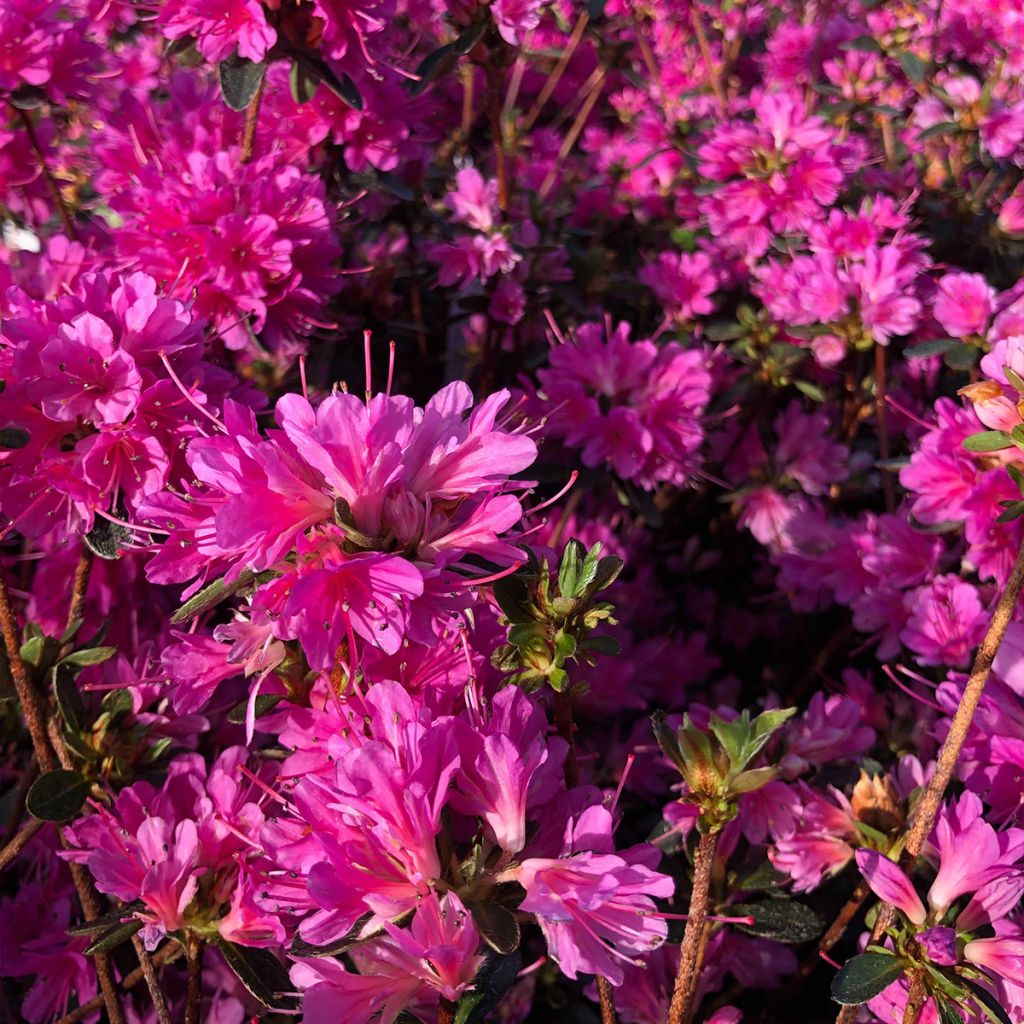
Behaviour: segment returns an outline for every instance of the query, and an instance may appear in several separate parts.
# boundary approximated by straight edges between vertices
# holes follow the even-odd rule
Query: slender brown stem
[[[140,967],[156,1011],[159,1024],[172,1024],[172,1020],[157,976],[153,959],[147,950],[141,938],[137,934],[133,938],[133,944],[140,963]]]
[[[728,102],[720,70],[714,64],[711,56],[709,42],[697,4],[691,7],[691,19],[701,53],[720,112],[724,116],[727,112]]]
[[[40,819],[33,819],[0,850],[0,871],[2,871],[13,861],[32,838],[46,823]]]
[[[438,1015],[437,1020],[438,1024],[453,1024],[457,1007],[454,1001],[442,997],[439,1002]]]
[[[508,210],[509,192],[508,171],[506,159],[504,132],[501,115],[504,69],[499,66],[489,65],[487,71],[488,93],[487,97],[488,115],[495,159],[499,210],[504,213]]]
[[[883,463],[888,461],[890,454],[886,410],[886,365],[885,346],[875,343],[875,407],[878,430],[880,457]],[[883,465],[882,472],[882,483],[886,510],[891,514],[895,509],[895,497],[893,477],[889,469]]]
[[[947,787],[951,779],[1000,646],[1003,640],[1024,586],[1024,544],[1018,552],[1008,580],[993,612],[988,629],[976,653],[971,673],[937,758],[935,771],[922,796],[912,811],[906,842],[900,858],[900,865],[906,872],[912,870],[923,846],[933,828]],[[889,903],[881,907],[872,934],[872,941],[877,941],[894,920],[895,910]],[[836,1024],[848,1024],[853,1018],[841,1012]]]
[[[28,791],[39,774],[38,762],[33,754],[29,764],[23,771],[18,782],[12,812],[0,842],[6,845],[14,838],[17,833],[24,814]]]
[[[254,157],[256,132],[264,89],[265,75],[260,81],[255,94],[247,107],[241,149],[241,160],[242,164],[249,163]]]
[[[903,1024],[917,1024],[922,1009],[928,997],[928,993],[925,987],[923,977],[920,971],[912,974],[907,1004],[903,1016]]]
[[[573,788],[579,785],[579,770],[575,744],[571,694],[567,691],[554,691],[554,720],[557,732],[568,744],[568,753],[563,767],[565,780],[567,788]]]
[[[186,950],[188,967],[188,996],[185,1020],[185,1024],[199,1024],[202,992],[202,960],[204,943],[202,939],[193,933],[189,933]]]
[[[92,551],[83,544],[82,549],[75,571],[72,593],[66,625],[69,629],[75,622],[83,618],[86,598],[94,557]]]
[[[59,1020],[56,1024],[75,1024],[87,1017],[103,1006],[103,995],[95,997],[71,1011]],[[184,955],[184,951],[178,943],[169,943],[153,955],[151,959],[155,966],[161,966],[172,962]],[[140,966],[127,974],[121,983],[120,990],[126,992],[138,985],[145,977],[144,969]]]
[[[93,958],[103,1002],[106,1008],[110,1024],[127,1024],[109,959],[106,954],[96,954]],[[80,863],[69,862],[68,864],[86,922],[95,920],[100,914],[99,902],[85,867]]]
[[[0,625],[11,674],[37,759],[43,771],[50,771],[57,768],[57,761],[47,736],[46,719],[42,703],[20,653],[19,630],[5,579],[0,573]]]
[[[588,12],[584,10],[581,14],[565,47],[550,75],[549,75],[522,125],[521,131],[524,135],[530,131],[561,79],[581,39],[589,21]]]
[[[572,150],[593,108],[601,94],[604,79],[605,69],[601,68],[592,88],[578,112],[574,122],[566,136],[561,147],[556,160],[542,184],[539,193],[541,199],[546,199],[554,185],[560,168]]]
[[[57,210],[68,234],[73,240],[78,241],[78,234],[70,212],[65,202],[55,178],[49,168],[45,153],[40,142],[29,112],[18,107],[18,112],[31,146],[35,154]]]
[[[613,998],[613,991],[610,983],[605,977],[598,977],[597,982],[602,1024],[616,1024],[616,1015]]]
[[[680,951],[680,961],[672,999],[666,1024],[689,1024],[693,1014],[696,991],[702,965],[705,944],[703,935],[708,909],[711,878],[719,834],[716,830],[701,835],[695,855],[695,871],[687,921]]]

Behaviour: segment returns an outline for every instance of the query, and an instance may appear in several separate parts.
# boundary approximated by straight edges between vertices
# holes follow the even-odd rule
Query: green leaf
[[[103,646],[83,649],[70,653],[61,660],[58,664],[79,667],[91,666],[107,661],[117,653],[117,646]]]
[[[773,866],[770,861],[766,860],[737,881],[735,888],[740,891],[749,890],[776,890],[788,877]]]
[[[76,679],[70,671],[60,669],[56,665],[52,671],[53,682],[58,708],[67,728],[74,732],[81,731],[85,723],[85,706]]]
[[[995,1024],[1014,1024],[1007,1012],[994,996],[977,983],[967,978],[960,978],[961,982],[968,988],[974,1001],[979,1007],[987,1018]]]
[[[778,769],[774,766],[768,766],[744,771],[729,780],[727,789],[730,795],[742,795],[762,788],[778,776]]]
[[[944,353],[944,362],[951,369],[963,372],[969,372],[974,366],[980,357],[980,350],[972,345],[962,344],[951,348]]]
[[[218,63],[218,75],[223,97],[228,107],[236,111],[245,111],[256,95],[267,68],[266,61],[257,63],[241,57],[236,53]]]
[[[884,52],[880,43],[872,35],[861,35],[839,44],[839,49],[849,51],[849,50],[873,53],[880,53]]]
[[[611,555],[601,558],[597,564],[593,579],[587,584],[585,592],[589,595],[595,594],[606,589],[617,579],[624,566],[623,559]]]
[[[122,923],[93,940],[84,951],[86,955],[96,955],[105,953],[115,948],[132,937],[144,927],[144,922],[136,917],[126,922]]]
[[[285,699],[285,694],[261,694],[256,697],[255,706],[255,717],[259,718],[273,710],[279,703]],[[234,724],[245,724],[248,701],[243,701],[232,707],[227,716],[228,721]]]
[[[11,427],[0,428],[0,449],[14,450],[23,448],[29,443],[30,437],[29,433],[22,428],[10,426]]]
[[[302,65],[304,73],[315,80],[321,83],[339,99],[354,110],[361,111],[364,106],[362,98],[354,82],[345,74],[339,76],[321,59],[309,53],[304,52],[295,54],[295,59]]]
[[[954,1004],[942,994],[933,993],[937,1005],[939,1020],[940,1024],[964,1024],[964,1019]]]
[[[906,963],[891,953],[867,952],[855,956],[845,963],[833,980],[831,990],[833,1000],[842,1005],[859,1005],[873,998],[904,974]]]
[[[937,338],[907,347],[904,351],[904,356],[909,359],[923,358],[944,353],[961,345],[960,339],[948,338]]]
[[[580,589],[580,575],[586,553],[584,547],[580,541],[573,539],[566,544],[559,567],[558,578],[559,593],[563,596],[573,598],[577,597]]]
[[[134,703],[131,690],[123,687],[106,692],[101,702],[101,709],[112,718],[129,713],[134,710]]]
[[[745,933],[786,943],[797,944],[813,940],[821,934],[824,928],[824,922],[807,905],[788,899],[768,899],[761,902],[729,905],[727,911],[730,917],[751,917],[755,921],[753,925],[737,924],[736,928]]]
[[[1020,394],[1024,395],[1024,379],[1019,375],[1009,366],[1004,366],[1003,371],[1008,381]]]
[[[93,528],[82,537],[86,547],[99,557],[108,560],[118,560],[132,541],[132,533],[127,528],[111,522],[107,519],[97,516],[94,521]]]
[[[210,583],[186,602],[171,616],[170,623],[174,625],[182,623],[195,616],[202,614],[215,606],[223,600],[250,585],[260,586],[278,575],[270,570],[258,573],[246,569],[231,584],[226,584],[222,578]]]
[[[456,56],[453,44],[448,44],[434,50],[423,59],[415,71],[415,78],[410,87],[410,94],[414,97],[421,95],[436,79],[449,72],[456,65]]]
[[[320,81],[310,70],[307,65],[296,59],[292,62],[289,75],[289,84],[292,97],[296,104],[303,105],[311,101],[315,95]]]
[[[249,993],[262,1004],[272,1009],[293,1009],[296,1005],[296,999],[281,994],[294,990],[287,971],[280,962],[267,948],[246,947],[218,938],[216,942],[230,968]]]
[[[904,72],[911,81],[916,84],[923,82],[926,75],[927,67],[923,60],[914,53],[909,50],[899,54],[898,61]]]
[[[930,126],[922,131],[918,134],[918,141],[926,141],[933,138],[954,133],[959,130],[959,126],[956,122],[948,121],[943,121]]]
[[[565,661],[573,657],[576,652],[577,644],[572,634],[560,630],[555,639],[555,657],[558,664],[563,665]]]
[[[997,430],[988,430],[975,433],[964,439],[962,446],[967,451],[982,453],[1003,450],[1012,446],[1012,440],[1006,432]]]
[[[794,386],[803,394],[815,402],[823,402],[827,399],[825,393],[820,386],[809,381],[799,379],[794,382]]]
[[[33,816],[41,820],[59,822],[69,820],[82,808],[90,792],[91,783],[79,773],[71,770],[58,769],[41,775],[29,789],[26,800],[26,807]]]
[[[1004,511],[997,517],[996,522],[1000,524],[1006,523],[1015,520],[1024,514],[1024,500],[1009,503],[1004,509]]]
[[[90,921],[84,921],[66,929],[67,935],[78,936],[88,936],[104,931],[123,923],[125,918],[145,909],[145,903],[141,900],[134,900],[97,917]]]
[[[599,635],[586,637],[578,647],[582,652],[610,656],[616,656],[622,652],[622,645],[614,636],[603,634]]]
[[[587,10],[588,16],[591,21],[595,21],[603,17],[607,0],[587,0]]]
[[[462,996],[458,1002],[454,1018],[454,1024],[481,1024],[487,1016],[498,1004],[515,982],[522,964],[521,955],[517,952],[505,955],[488,952],[473,981],[473,988]]]
[[[359,918],[350,930],[343,936],[330,943],[320,946],[303,941],[297,932],[294,936],[290,946],[290,953],[295,956],[310,957],[332,957],[341,955],[356,947],[377,937],[382,929],[378,928],[365,935],[362,934],[373,915],[369,911]]]
[[[478,931],[489,947],[499,954],[510,954],[519,948],[520,940],[520,926],[513,913],[501,905],[468,900],[464,904],[469,910]]]
[[[466,56],[483,37],[489,27],[488,21],[478,21],[468,26],[452,44],[452,52],[458,56]]]

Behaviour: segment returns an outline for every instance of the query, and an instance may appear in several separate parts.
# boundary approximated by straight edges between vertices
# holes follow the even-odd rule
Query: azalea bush
[[[1024,10],[1017,0],[779,2],[744,0],[0,0],[0,1020],[28,1024],[741,1024],[1023,1024],[1024,983]]]

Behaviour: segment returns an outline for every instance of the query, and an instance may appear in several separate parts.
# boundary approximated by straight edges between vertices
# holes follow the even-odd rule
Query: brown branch
[[[188,966],[188,991],[185,1024],[199,1024],[202,993],[202,961],[204,946],[204,942],[197,934],[189,932],[186,950]]]
[[[437,1024],[453,1024],[457,1007],[456,1003],[442,996],[439,1003],[438,1011]]]
[[[492,64],[486,68],[488,116],[495,159],[499,210],[503,213],[507,213],[509,198],[509,185],[501,111],[502,103],[502,88],[504,77],[504,68]]]
[[[558,171],[573,149],[577,140],[585,125],[588,118],[600,95],[606,72],[606,68],[602,67],[595,71],[594,83],[584,101],[577,114],[574,122],[566,136],[560,149],[555,162],[542,184],[539,193],[540,199],[546,199],[557,179]]]
[[[903,1017],[903,1024],[916,1024],[925,1003],[928,997],[928,993],[921,972],[915,972],[911,977],[908,998]]]
[[[159,1024],[172,1024],[168,1007],[156,975],[154,963],[141,938],[137,934],[132,937],[133,944],[140,963],[140,967],[156,1011]]]
[[[566,691],[554,691],[553,711],[554,721],[558,735],[568,743],[568,753],[563,767],[566,786],[571,789],[579,785],[579,770],[575,744],[571,694]]]
[[[44,772],[57,769],[57,761],[47,736],[46,718],[42,704],[31,677],[21,657],[19,631],[5,578],[0,573],[0,628],[8,660],[10,671],[39,765]]]
[[[254,157],[256,132],[264,89],[265,79],[265,74],[260,80],[257,90],[247,108],[241,147],[241,162],[245,164],[250,162]]]
[[[697,986],[701,970],[706,943],[704,934],[709,902],[711,877],[720,831],[714,830],[701,835],[695,855],[695,872],[686,925],[680,951],[679,967],[667,1020],[668,1024],[689,1024],[692,1018]]]
[[[613,998],[613,991],[610,983],[606,978],[598,976],[597,981],[597,986],[599,997],[602,1024],[616,1024],[616,1015]]]
[[[708,39],[698,7],[695,3],[691,9],[691,20],[705,66],[720,112],[724,117],[727,113],[728,102],[720,70],[713,63]]]
[[[96,996],[59,1019],[56,1024],[77,1024],[103,1006],[103,996]],[[169,943],[153,955],[151,959],[154,965],[161,966],[168,964],[180,958],[184,953],[183,947],[176,943]],[[135,987],[144,979],[144,971],[141,966],[128,973],[121,983],[120,990],[126,992]]]
[[[923,846],[934,826],[944,795],[955,769],[1000,646],[1003,640],[1024,586],[1024,544],[1018,552],[1008,580],[993,612],[988,629],[976,653],[971,673],[937,758],[935,771],[922,796],[912,812],[906,842],[898,864],[908,873],[912,870]],[[889,904],[883,904],[872,932],[872,941],[876,943],[895,918],[895,909]],[[846,1024],[854,1018],[845,1007],[837,1019],[837,1024]]]
[[[84,543],[75,571],[72,593],[66,625],[69,629],[77,621],[83,618],[86,598],[94,558],[93,553]]]
[[[46,823],[40,819],[33,819],[0,850],[0,871],[2,871],[13,861],[32,838]]]
[[[887,462],[890,454],[886,410],[886,364],[885,347],[875,342],[875,407],[879,439],[879,451],[882,462]],[[886,511],[891,514],[895,509],[895,499],[894,484],[891,471],[883,465],[882,472],[882,482]]]
[[[566,45],[555,66],[545,82],[533,105],[521,127],[521,131],[524,135],[530,131],[561,79],[581,39],[589,21],[588,11],[584,10],[581,14]]]
[[[77,241],[78,235],[73,219],[61,193],[58,185],[48,165],[47,159],[28,111],[18,108],[18,112],[32,148],[35,154],[60,217],[70,238]]]

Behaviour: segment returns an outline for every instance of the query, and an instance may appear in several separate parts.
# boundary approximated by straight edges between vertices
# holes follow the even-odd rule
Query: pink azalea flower
[[[865,880],[876,896],[902,911],[912,923],[919,925],[923,924],[927,915],[924,905],[906,875],[893,861],[874,850],[862,848],[856,851],[857,865]]]
[[[933,307],[933,316],[952,337],[966,338],[972,335],[984,335],[994,308],[996,293],[981,274],[956,273],[944,275],[937,283],[938,292]]]

